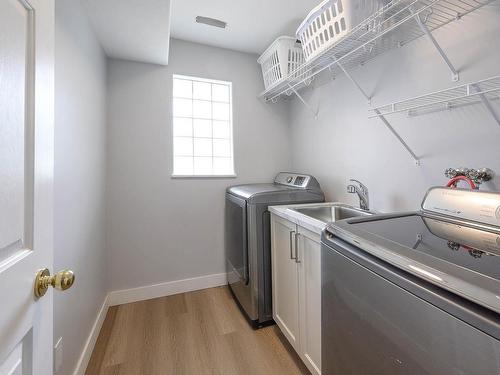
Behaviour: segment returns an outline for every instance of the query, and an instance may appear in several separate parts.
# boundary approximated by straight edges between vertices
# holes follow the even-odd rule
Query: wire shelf
[[[397,113],[406,112],[410,115],[415,115],[472,104],[483,103],[486,101],[492,101],[500,99],[500,76],[496,76],[487,79],[472,83],[466,84],[424,95],[388,104],[378,107],[369,110],[369,118],[373,118],[390,115]]]
[[[276,102],[281,95],[289,96],[311,83],[315,76],[324,71],[329,70],[336,74],[351,70],[391,50],[402,46],[420,37],[425,34],[416,18],[431,32],[495,0],[393,0],[384,7],[353,29],[350,33],[338,41],[312,61],[299,66],[295,71],[290,74],[290,78],[284,79],[258,96],[268,101]]]

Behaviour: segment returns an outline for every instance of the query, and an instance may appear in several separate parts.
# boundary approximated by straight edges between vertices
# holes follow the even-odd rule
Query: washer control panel
[[[311,176],[299,174],[289,173],[283,172],[278,174],[275,179],[275,183],[294,187],[298,188],[302,188],[306,189],[311,179]]]
[[[293,182],[295,186],[303,186],[305,184],[306,178],[305,176],[296,176],[294,182]]]
[[[500,227],[500,194],[491,192],[436,187],[430,189],[427,193],[422,204],[422,210],[474,221]]]

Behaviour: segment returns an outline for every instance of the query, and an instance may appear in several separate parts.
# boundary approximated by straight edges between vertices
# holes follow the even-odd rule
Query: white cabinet
[[[299,351],[299,289],[298,266],[294,258],[296,250],[295,241],[296,229],[295,224],[273,215],[271,223],[272,249],[272,279],[273,301],[273,318],[283,333],[287,338],[296,351]]]
[[[314,374],[321,374],[321,275],[320,236],[287,220],[273,214],[271,222],[272,250],[273,311],[273,317],[275,321],[308,368]]]
[[[321,258],[320,235],[309,231],[299,226],[297,232],[298,238],[299,278],[299,296],[300,354],[306,365],[312,374],[321,374],[321,362]]]

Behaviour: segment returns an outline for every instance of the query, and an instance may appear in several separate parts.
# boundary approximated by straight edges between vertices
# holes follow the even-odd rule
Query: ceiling
[[[321,0],[253,0],[249,1],[235,0],[174,0],[172,6],[172,21],[171,36],[175,38],[239,51],[261,54],[278,36],[285,35],[294,36],[296,30],[309,11],[318,4]],[[227,22],[228,27],[224,29],[217,28],[195,23],[195,16],[203,16],[217,19]]]
[[[166,65],[168,61],[171,23],[171,0],[83,0],[82,2],[86,8],[97,35],[108,57]]]

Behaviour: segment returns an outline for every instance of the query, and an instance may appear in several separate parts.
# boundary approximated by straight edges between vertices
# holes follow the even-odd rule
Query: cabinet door
[[[295,243],[296,226],[292,223],[276,216],[272,214],[271,230],[272,228],[272,276],[273,298],[273,317],[278,326],[294,348],[298,351],[299,330],[298,283],[298,265],[294,259],[296,250]]]
[[[321,374],[321,255],[320,236],[303,228],[298,227],[298,246],[299,276],[299,294],[300,328],[300,354],[304,362],[312,374]]]

